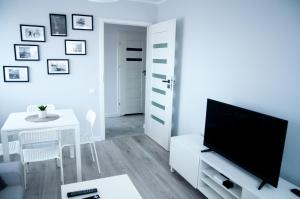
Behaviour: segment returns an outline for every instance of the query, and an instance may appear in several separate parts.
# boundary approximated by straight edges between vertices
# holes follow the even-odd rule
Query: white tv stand
[[[193,135],[186,135],[173,137],[171,138],[170,153],[170,161],[171,171],[175,170],[187,180],[193,187],[197,189],[210,199],[267,199],[300,199],[300,198],[290,192],[290,189],[295,188],[299,188],[292,184],[281,178],[279,180],[278,188],[275,188],[267,184],[260,190],[258,190],[261,180],[219,155],[213,152],[200,153],[202,149],[207,149],[202,145],[203,141],[203,136]],[[222,185],[222,183],[215,177],[222,174],[229,178],[234,184],[233,188],[228,189]]]

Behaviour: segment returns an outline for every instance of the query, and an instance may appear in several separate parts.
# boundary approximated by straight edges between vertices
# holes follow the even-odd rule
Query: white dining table
[[[72,109],[60,109],[62,110],[56,109],[58,110],[48,111],[48,113],[55,114],[59,115],[59,118],[53,121],[43,122],[31,122],[24,119],[31,115],[37,114],[37,112],[21,112],[13,113],[9,114],[9,115],[1,129],[1,138],[3,150],[3,157],[5,162],[11,161],[10,160],[8,145],[8,137],[17,134],[21,131],[28,130],[40,129],[53,128],[58,129],[63,131],[60,132],[70,132],[65,130],[72,130],[73,132],[75,143],[76,164],[77,176],[77,180],[78,182],[82,181],[81,160],[80,137],[80,126],[79,122],[74,113]]]

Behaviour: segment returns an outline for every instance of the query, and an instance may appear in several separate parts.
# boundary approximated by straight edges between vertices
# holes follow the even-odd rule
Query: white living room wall
[[[1,26],[0,35],[0,62],[1,68],[6,65],[11,66],[30,66],[30,83],[3,83],[3,72],[0,73],[0,126],[2,126],[5,120],[11,112],[16,112],[25,111],[28,104],[42,104],[53,103],[59,109],[69,108],[73,109],[81,124],[85,123],[84,119],[87,109],[93,108],[99,116],[99,32],[98,28],[99,22],[99,18],[111,18],[151,22],[156,20],[157,12],[156,6],[147,4],[143,4],[126,1],[121,1],[117,3],[111,3],[103,4],[90,2],[86,0],[45,0],[41,1],[37,0],[0,0],[0,22]],[[46,42],[21,42],[20,37],[20,24],[42,25],[46,27]],[[20,43],[24,44],[33,43],[40,46],[40,61],[15,61],[13,44],[18,44]],[[49,13],[67,14],[68,37],[54,37],[50,36]],[[87,41],[87,56],[65,56],[64,44],[64,39],[78,39]],[[94,16],[94,31],[90,31],[72,30],[71,19],[71,14],[88,14]],[[70,75],[48,75],[46,59],[70,59]],[[95,132],[99,134],[99,121],[95,121]],[[89,93],[89,89],[95,89],[94,95]]]
[[[300,51],[300,0],[247,0],[243,1],[231,0],[226,1],[220,0],[189,0],[185,1],[179,0],[170,0],[159,6],[158,21],[174,18],[178,18],[177,39],[177,58],[176,72],[177,76],[175,97],[174,134],[203,133],[205,120],[206,103],[207,97],[285,119],[289,121],[282,167],[282,176],[300,186],[300,147],[299,143],[300,137]]]
[[[120,31],[131,31],[142,32],[146,35],[147,27],[140,27],[121,25],[109,24],[105,24],[104,41],[104,73],[105,95],[105,116],[110,117],[119,116],[118,107],[118,44],[119,42],[118,35]]]

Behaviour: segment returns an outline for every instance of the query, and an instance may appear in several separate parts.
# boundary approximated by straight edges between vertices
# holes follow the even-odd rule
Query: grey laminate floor
[[[144,115],[142,114],[139,114],[135,115],[129,115],[118,117],[105,118],[106,132],[106,139],[110,139],[111,138],[124,136],[135,135],[139,135],[144,133],[143,125],[144,123]]]
[[[188,184],[184,179],[177,174],[170,172],[168,163],[169,153],[162,148],[145,135],[137,135],[135,136],[126,136],[114,138],[101,142],[97,142],[97,150],[100,160],[100,166],[102,171],[101,175],[98,174],[95,163],[93,163],[88,146],[82,146],[82,158],[83,180],[87,180],[123,174],[128,174],[136,187],[144,199],[197,199],[204,198],[201,193]],[[48,162],[35,163],[31,164],[28,177],[28,187],[26,193],[26,199],[56,199],[60,198],[60,170],[56,166],[55,161],[46,161]],[[65,183],[70,183],[75,182],[75,160],[69,158],[68,150],[64,150],[64,161]]]

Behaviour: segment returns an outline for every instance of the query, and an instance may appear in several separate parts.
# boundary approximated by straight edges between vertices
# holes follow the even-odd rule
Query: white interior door
[[[175,54],[175,46],[176,24],[176,19],[171,20],[152,25],[148,27],[147,38],[147,66],[146,89],[145,123],[145,133],[151,138],[167,150],[169,150],[169,143],[171,135],[172,120],[173,97]]]
[[[146,60],[145,62],[146,54],[146,35],[144,32],[128,31],[121,31],[119,34],[119,47],[118,51],[119,73],[119,109],[120,115],[131,114],[144,113],[145,99],[145,76]]]

